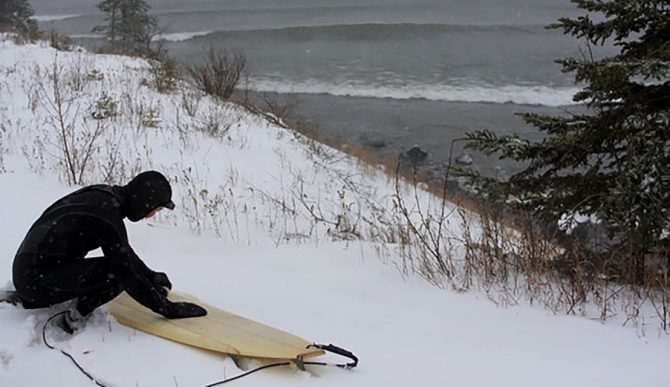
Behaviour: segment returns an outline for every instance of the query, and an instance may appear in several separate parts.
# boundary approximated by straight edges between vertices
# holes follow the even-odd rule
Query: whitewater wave
[[[247,87],[251,90],[259,92],[326,94],[338,96],[402,99],[423,99],[435,101],[507,103],[550,106],[554,107],[574,104],[572,98],[579,88],[573,87],[551,87],[539,85],[509,85],[501,86],[479,85],[437,85],[415,84],[384,86],[367,85],[355,82],[343,84],[335,84],[314,80],[291,83],[269,79],[250,79]]]
[[[68,14],[64,15],[36,15],[32,17],[32,19],[38,22],[42,22],[59,21],[71,18],[82,16],[81,14]]]
[[[153,40],[162,40],[176,42],[180,42],[192,39],[196,37],[209,35],[214,31],[197,31],[195,32],[185,32],[173,33],[161,34],[153,38]]]
[[[102,39],[106,37],[104,35],[96,34],[73,34],[68,36],[72,37],[70,38],[77,39]]]

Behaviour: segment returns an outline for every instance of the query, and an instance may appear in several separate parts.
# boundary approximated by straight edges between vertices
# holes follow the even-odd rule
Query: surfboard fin
[[[249,370],[249,366],[247,362],[243,360],[240,356],[229,354],[228,356],[230,357],[238,369],[245,371]]]

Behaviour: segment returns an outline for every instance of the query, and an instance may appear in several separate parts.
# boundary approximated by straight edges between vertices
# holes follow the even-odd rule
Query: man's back
[[[23,263],[29,266],[46,266],[84,257],[89,251],[126,240],[125,228],[123,224],[122,205],[121,199],[114,191],[114,187],[102,185],[83,188],[60,199],[50,206],[31,227],[19,249],[16,255],[31,256],[35,259]]]

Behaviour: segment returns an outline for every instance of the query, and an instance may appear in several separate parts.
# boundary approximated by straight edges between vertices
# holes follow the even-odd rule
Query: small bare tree
[[[206,53],[205,61],[201,63],[193,63],[185,69],[195,83],[195,86],[200,90],[221,100],[225,101],[229,99],[235,90],[241,75],[246,65],[246,58],[244,54],[238,51],[226,50],[218,51],[211,47]]]
[[[81,90],[73,86],[72,76],[81,73],[81,69],[66,69],[56,58],[45,78],[39,66],[36,68],[34,81],[37,88],[38,100],[47,115],[46,122],[56,133],[57,160],[62,167],[69,184],[84,184],[85,173],[93,155],[96,150],[96,141],[100,138],[106,126],[103,121],[97,120],[91,125],[86,117],[79,122],[82,115],[80,109]]]
[[[159,93],[168,93],[174,91],[177,87],[179,80],[181,76],[177,62],[174,58],[170,56],[167,50],[162,43],[158,43],[156,48],[152,50],[147,59],[150,65],[149,70],[151,77],[150,83]]]

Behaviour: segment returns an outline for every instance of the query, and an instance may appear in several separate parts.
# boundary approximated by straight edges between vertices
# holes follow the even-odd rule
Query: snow
[[[455,293],[429,284],[420,275],[401,273],[394,254],[378,257],[378,245],[365,238],[376,230],[360,219],[392,205],[394,186],[381,172],[359,165],[352,159],[257,118],[232,105],[219,106],[205,97],[187,94],[189,102],[199,101],[194,118],[184,113],[181,93],[162,95],[140,85],[146,66],[138,59],[80,53],[58,53],[42,45],[16,46],[7,40],[0,43],[0,202],[5,203],[0,224],[0,287],[10,288],[12,257],[29,226],[52,201],[78,187],[67,186],[48,110],[36,102],[35,65],[47,71],[57,64],[81,64],[87,72],[94,68],[104,74],[104,80],[91,81],[78,97],[80,111],[69,118],[82,128],[96,124],[84,113],[105,92],[119,102],[118,116],[107,121],[95,160],[84,175],[86,183],[100,182],[110,164],[118,167],[111,176],[118,183],[125,183],[137,170],[160,169],[174,182],[176,211],[162,211],[156,220],[127,224],[132,246],[150,267],[167,272],[177,290],[197,295],[203,301],[320,343],[333,343],[353,351],[361,360],[358,369],[310,368],[308,373],[292,368],[275,368],[232,382],[240,386],[504,386],[665,387],[670,385],[670,337],[649,328],[643,336],[638,328],[573,316],[562,316],[522,303],[516,307],[500,308],[478,292]],[[111,386],[202,386],[243,372],[228,358],[167,341],[121,326],[101,307],[82,331],[69,338],[50,328],[46,330],[50,342],[74,355],[87,371]],[[41,338],[43,322],[63,306],[33,312],[0,303],[0,386],[92,386],[67,358],[43,345]],[[161,115],[157,128],[143,127],[139,122],[150,107]],[[213,136],[199,129],[219,118],[221,127]],[[330,222],[315,223],[307,208]],[[363,238],[350,238],[353,223]],[[449,232],[458,233],[459,219],[455,219]],[[419,200],[431,200],[420,191]]]

